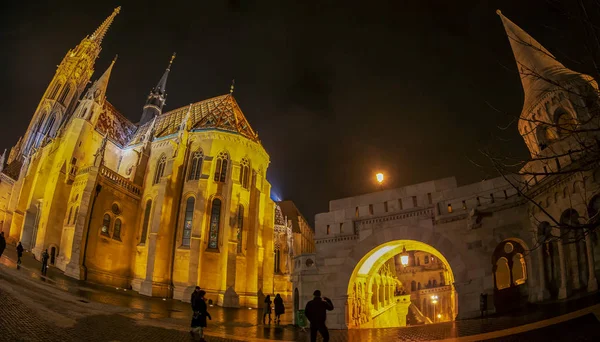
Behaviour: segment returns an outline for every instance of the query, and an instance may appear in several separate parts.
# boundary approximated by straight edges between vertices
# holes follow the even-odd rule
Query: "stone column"
[[[538,259],[538,275],[539,279],[538,283],[539,285],[537,296],[537,301],[542,301],[547,298],[548,290],[546,289],[545,272],[544,251],[547,246],[544,243],[538,250],[536,254]]]
[[[578,256],[577,250],[576,243],[571,243],[568,247],[568,256],[569,266],[571,270],[570,276],[574,290],[579,289],[581,285],[579,273]]]
[[[588,271],[589,275],[588,282],[587,291],[590,292],[596,291],[598,289],[598,285],[597,280],[595,274],[595,264],[593,251],[593,247],[590,236],[589,234],[586,234],[585,239],[587,257]]]
[[[559,259],[560,267],[560,286],[558,294],[558,299],[563,299],[567,298],[567,283],[566,266],[564,246],[560,240],[557,242],[558,248]]]

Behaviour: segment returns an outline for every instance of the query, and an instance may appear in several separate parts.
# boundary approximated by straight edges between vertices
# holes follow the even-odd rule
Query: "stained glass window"
[[[212,205],[210,224],[209,233],[209,248],[217,249],[218,245],[218,238],[220,226],[220,220],[221,200],[217,198],[213,200]]]
[[[192,158],[190,162],[190,169],[187,180],[199,180],[201,175],[202,167],[203,155],[204,154],[200,151],[194,153]]]
[[[243,188],[248,189],[249,187],[250,164],[250,163],[247,158],[243,158],[240,164],[240,174],[239,181]]]
[[[228,156],[226,152],[220,152],[218,156],[217,156],[215,172],[214,180],[217,182],[225,182],[227,173],[228,161]]]
[[[121,241],[120,235],[121,231],[121,227],[122,223],[120,219],[116,219],[114,225],[113,235],[113,239]]]
[[[101,234],[104,235],[109,236],[109,229],[111,218],[109,214],[105,214],[103,218],[103,225],[101,229]]]
[[[191,235],[193,219],[193,215],[195,200],[193,196],[187,199],[184,221],[182,241],[182,246],[190,247]]]

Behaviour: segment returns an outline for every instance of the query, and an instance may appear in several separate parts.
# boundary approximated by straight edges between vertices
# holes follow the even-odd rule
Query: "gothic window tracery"
[[[71,220],[73,207],[72,206],[69,210],[68,218],[67,223],[67,225],[70,224]]]
[[[201,151],[196,151],[198,152],[194,152],[193,156],[190,162],[190,169],[187,180],[199,180],[202,172],[203,152]]]
[[[211,216],[210,220],[209,235],[209,249],[218,249],[218,239],[220,227],[220,221],[221,201],[219,198],[215,198],[212,202]]]
[[[166,157],[163,153],[159,159],[157,165],[153,182],[153,184],[157,184],[159,183],[161,178],[164,174],[164,172],[166,164]]]
[[[55,99],[58,92],[58,91],[62,85],[61,82],[57,82],[54,86],[52,90],[49,95],[50,100],[51,99]]]
[[[241,162],[240,163],[240,176],[239,181],[243,188],[247,189],[249,188],[250,170],[250,163],[247,158],[243,158]]]
[[[215,170],[214,181],[218,182],[222,182],[224,183],[226,179],[227,170],[229,159],[229,155],[225,152],[220,152],[216,160],[216,166]]]
[[[59,102],[64,105],[66,106],[66,102],[65,104],[66,99],[68,96],[71,90],[71,86],[69,85],[67,85],[63,90],[58,101]]]
[[[182,239],[182,246],[187,247],[191,246],[191,235],[193,223],[193,216],[195,201],[195,197],[190,197],[187,199],[184,220],[183,232]]]

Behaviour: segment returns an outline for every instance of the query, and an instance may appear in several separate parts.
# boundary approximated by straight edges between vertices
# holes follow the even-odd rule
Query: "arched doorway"
[[[447,260],[438,250],[427,244],[413,240],[395,240],[380,245],[368,252],[356,265],[348,283],[348,303],[347,326],[351,328],[380,328],[406,326],[406,315],[410,315],[411,324],[420,324],[453,320],[457,311],[457,295],[453,285],[454,275]],[[426,264],[419,264],[417,260],[429,260]],[[421,288],[421,283],[426,284]]]
[[[527,289],[526,285],[527,277],[527,264],[525,260],[525,249],[521,243],[514,240],[505,240],[496,247],[492,256],[492,269],[494,277],[494,303],[497,313],[504,313],[515,309],[527,302]]]

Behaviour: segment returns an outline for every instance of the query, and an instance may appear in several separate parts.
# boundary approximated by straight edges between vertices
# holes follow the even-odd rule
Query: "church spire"
[[[109,80],[114,65],[119,55],[116,55],[112,62],[106,70],[94,83],[90,88],[86,97],[91,99],[92,98],[97,102],[101,104],[103,103],[105,98]]]
[[[120,12],[121,7],[120,6],[116,8],[115,8],[112,14],[107,18],[105,20],[95,31],[92,35],[91,34],[90,40],[94,41],[99,45],[100,45],[109,28],[117,14],[121,13]]]
[[[162,113],[162,109],[165,104],[167,95],[166,92],[166,86],[168,77],[174,60],[176,55],[174,52],[165,71],[155,88],[153,88],[148,97],[145,105],[143,111],[141,119],[139,123],[141,125],[143,125]]]

